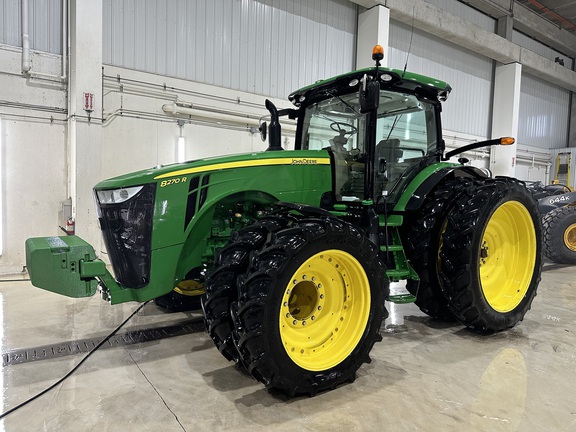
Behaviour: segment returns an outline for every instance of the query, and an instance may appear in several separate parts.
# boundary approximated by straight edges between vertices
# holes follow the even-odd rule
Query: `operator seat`
[[[393,184],[402,171],[397,169],[399,160],[403,157],[403,151],[400,147],[400,140],[395,138],[382,140],[376,145],[375,158],[375,194],[380,195],[385,190],[388,183]]]

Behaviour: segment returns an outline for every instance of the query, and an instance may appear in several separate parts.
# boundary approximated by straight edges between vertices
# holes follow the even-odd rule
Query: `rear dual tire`
[[[422,206],[417,212],[407,215],[402,231],[404,240],[405,251],[411,265],[419,276],[419,281],[407,280],[406,289],[416,298],[415,303],[423,312],[435,319],[445,322],[454,322],[456,318],[448,306],[447,300],[441,286],[440,272],[440,250],[442,246],[442,237],[446,227],[447,216],[453,208],[456,200],[461,193],[465,184],[462,178],[445,181],[435,188],[426,198]]]
[[[473,330],[484,333],[491,333],[512,327],[519,322],[530,308],[535,296],[541,273],[541,229],[536,202],[522,183],[510,178],[497,178],[481,180],[468,180],[468,186],[456,201],[454,209],[448,217],[440,255],[440,274],[443,290],[450,309],[461,322]]]

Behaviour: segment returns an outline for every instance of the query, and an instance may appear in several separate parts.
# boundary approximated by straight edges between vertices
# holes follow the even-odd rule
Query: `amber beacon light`
[[[381,61],[384,57],[384,50],[382,46],[378,44],[374,46],[372,52],[372,59],[375,61]]]

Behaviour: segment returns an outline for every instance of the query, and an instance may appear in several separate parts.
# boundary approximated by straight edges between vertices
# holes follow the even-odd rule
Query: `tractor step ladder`
[[[388,229],[388,237],[390,244],[386,245],[380,246],[380,251],[392,254],[396,268],[387,270],[386,273],[391,282],[395,282],[404,279],[417,279],[417,275],[410,265],[406,257],[398,229],[403,224],[402,216],[398,215],[392,215],[386,220],[382,215],[380,218],[380,229],[384,230]],[[416,300],[415,296],[408,293],[400,293],[398,294],[390,295],[387,300],[394,303],[399,304],[411,303]]]

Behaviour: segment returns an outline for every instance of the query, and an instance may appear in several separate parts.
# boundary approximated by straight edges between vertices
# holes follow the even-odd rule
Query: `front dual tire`
[[[250,374],[270,388],[276,389],[290,396],[301,394],[311,395],[354,380],[356,372],[364,362],[370,362],[369,354],[374,343],[382,339],[379,331],[382,320],[386,317],[384,301],[388,294],[388,285],[384,266],[378,257],[377,249],[360,230],[343,221],[327,218],[303,218],[289,228],[270,233],[266,242],[252,250],[248,269],[237,277],[237,299],[230,302],[232,335],[241,362]]]

